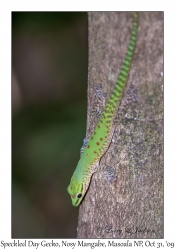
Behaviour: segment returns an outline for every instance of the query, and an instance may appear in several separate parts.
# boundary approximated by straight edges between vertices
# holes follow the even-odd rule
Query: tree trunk
[[[163,75],[163,12],[139,12],[139,18],[138,35],[136,47],[125,91],[123,96],[115,119],[116,129],[110,146],[100,161],[100,166],[107,167],[114,171],[114,175],[108,181],[101,169],[93,175],[88,192],[79,208],[78,234],[78,238],[163,238]],[[106,101],[113,89],[117,79],[128,45],[132,27],[133,17],[133,12],[91,12],[88,14],[89,24],[89,65],[88,88],[88,108],[87,131],[87,139],[98,120],[98,116],[104,108]]]

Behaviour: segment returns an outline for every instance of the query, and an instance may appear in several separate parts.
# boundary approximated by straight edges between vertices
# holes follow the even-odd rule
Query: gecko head
[[[71,179],[71,182],[67,189],[67,190],[71,197],[73,207],[74,206],[78,206],[81,202],[84,196],[85,192],[83,190],[83,184],[79,183],[74,180]]]

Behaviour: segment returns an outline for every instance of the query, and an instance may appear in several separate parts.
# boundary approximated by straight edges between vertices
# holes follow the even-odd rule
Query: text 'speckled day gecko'
[[[91,135],[89,140],[86,145],[81,155],[81,157],[71,179],[70,185],[69,185],[67,190],[70,195],[74,206],[78,206],[82,200],[89,186],[91,178],[93,173],[97,171],[100,159],[106,151],[111,141],[115,127],[113,123],[117,107],[118,107],[125,87],[128,76],[133,54],[135,47],[137,35],[138,19],[138,14],[134,13],[133,27],[128,48],[126,53],[125,58],[123,63],[114,89],[111,95],[106,104],[105,108],[99,121]]]

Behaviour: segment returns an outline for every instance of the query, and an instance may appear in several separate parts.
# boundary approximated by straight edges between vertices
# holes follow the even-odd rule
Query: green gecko
[[[114,89],[111,95],[106,104],[105,108],[99,121],[91,135],[90,138],[83,151],[80,159],[71,179],[70,185],[68,186],[67,190],[71,197],[73,206],[78,206],[81,202],[88,189],[90,182],[93,173],[97,171],[101,157],[102,157],[108,148],[110,144],[114,131],[115,127],[113,123],[113,120],[116,114],[116,110],[119,105],[122,95],[124,91],[129,72],[130,67],[135,47],[137,35],[138,19],[138,14],[134,13],[133,27],[128,48],[126,53],[125,58],[123,63]]]

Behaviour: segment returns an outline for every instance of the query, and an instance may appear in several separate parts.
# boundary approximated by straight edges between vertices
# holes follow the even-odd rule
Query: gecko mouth
[[[73,204],[75,207],[79,204],[80,200],[78,198],[74,204]]]

